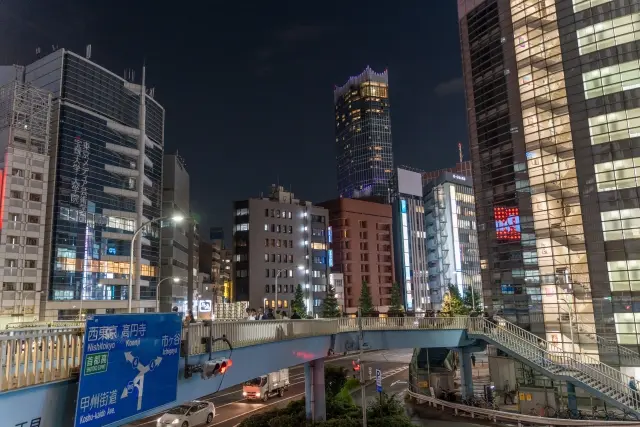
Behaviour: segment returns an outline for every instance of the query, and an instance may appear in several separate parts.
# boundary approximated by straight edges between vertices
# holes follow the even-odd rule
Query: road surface
[[[290,401],[300,399],[304,396],[304,367],[300,365],[289,369],[290,381],[289,389],[283,398],[274,397],[265,402],[247,402],[242,397],[242,386],[238,385],[222,390],[215,395],[205,396],[199,399],[213,402],[216,408],[216,416],[212,425],[218,427],[234,427],[244,419],[259,412],[281,406],[287,405]],[[375,368],[383,370],[383,384],[391,386],[396,375],[404,374],[403,378],[404,382],[408,377],[408,366],[412,353],[412,349],[404,350],[389,350],[365,353],[362,359],[365,369],[365,375],[368,379],[368,367],[372,366],[372,376],[375,376]],[[349,373],[354,374],[351,369],[353,360],[358,359],[357,354],[333,358],[324,362],[327,364],[349,368]],[[128,425],[138,427],[156,427],[156,421],[162,414],[160,413]],[[401,387],[399,383],[394,385],[395,389],[406,388],[406,382]],[[230,369],[238,369],[236,365]],[[355,396],[359,400],[360,393]],[[373,394],[375,391],[375,385],[373,385]]]

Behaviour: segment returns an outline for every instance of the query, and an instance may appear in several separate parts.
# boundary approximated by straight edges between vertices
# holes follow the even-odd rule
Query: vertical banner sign
[[[87,194],[87,190],[89,167],[89,156],[90,146],[88,141],[82,140],[80,136],[76,136],[74,142],[74,156],[73,163],[74,177],[71,184],[71,191],[70,200],[71,204],[77,205],[84,214],[85,219],[84,221],[78,220],[81,222],[86,222]]]
[[[140,413],[172,402],[176,400],[181,336],[181,321],[176,313],[150,314],[97,315],[87,316],[74,427],[97,427],[117,422]]]
[[[383,389],[382,386],[382,373],[380,369],[376,369],[376,388],[378,393],[381,393]]]

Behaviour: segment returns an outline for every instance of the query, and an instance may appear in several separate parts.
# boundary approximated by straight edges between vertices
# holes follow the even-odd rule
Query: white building
[[[49,156],[52,97],[49,92],[14,80],[0,88],[0,226],[1,230],[0,245],[0,280],[2,287],[0,294],[0,329],[10,323],[38,320],[40,313],[40,301],[47,298],[42,295],[43,285],[43,250],[45,238],[45,224],[49,175]],[[21,70],[17,66],[13,72]]]
[[[329,276],[329,281],[334,290],[337,301],[341,312],[344,313],[345,298],[344,291],[344,278],[343,273],[331,273]]]
[[[462,296],[471,285],[475,290],[477,295],[481,295],[480,265],[475,215],[475,201],[471,177],[446,172],[425,186],[425,215],[427,240],[429,281],[432,309],[437,310],[441,308],[442,300],[450,285],[456,286]]]

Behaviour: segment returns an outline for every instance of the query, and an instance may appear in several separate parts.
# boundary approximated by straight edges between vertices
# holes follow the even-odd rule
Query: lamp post
[[[180,215],[173,215],[169,216],[164,216],[152,219],[141,224],[136,230],[133,235],[131,243],[130,263],[129,268],[128,300],[128,312],[131,313],[132,311],[132,301],[133,279],[133,267],[135,248],[135,238],[139,235],[143,228],[152,223],[158,222],[166,219],[170,219],[177,223],[181,221],[185,218]]]
[[[179,283],[181,279],[180,277],[167,277],[159,281],[156,287],[156,313],[159,312],[159,304],[160,284],[163,282],[167,280],[172,279],[175,284]]]

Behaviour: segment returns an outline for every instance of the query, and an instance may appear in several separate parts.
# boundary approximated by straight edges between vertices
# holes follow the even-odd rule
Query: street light
[[[167,277],[161,280],[160,280],[156,286],[156,313],[159,312],[159,304],[160,284],[168,279],[172,279],[174,283],[178,284],[181,280],[181,278],[179,277]]]
[[[133,278],[133,267],[135,247],[135,240],[138,235],[142,230],[143,228],[152,223],[160,221],[167,219],[170,219],[177,223],[182,221],[185,217],[181,215],[172,215],[170,216],[164,216],[152,219],[141,224],[136,230],[133,235],[131,243],[131,249],[129,271],[128,298],[128,312],[131,313],[132,311],[132,300]]]

